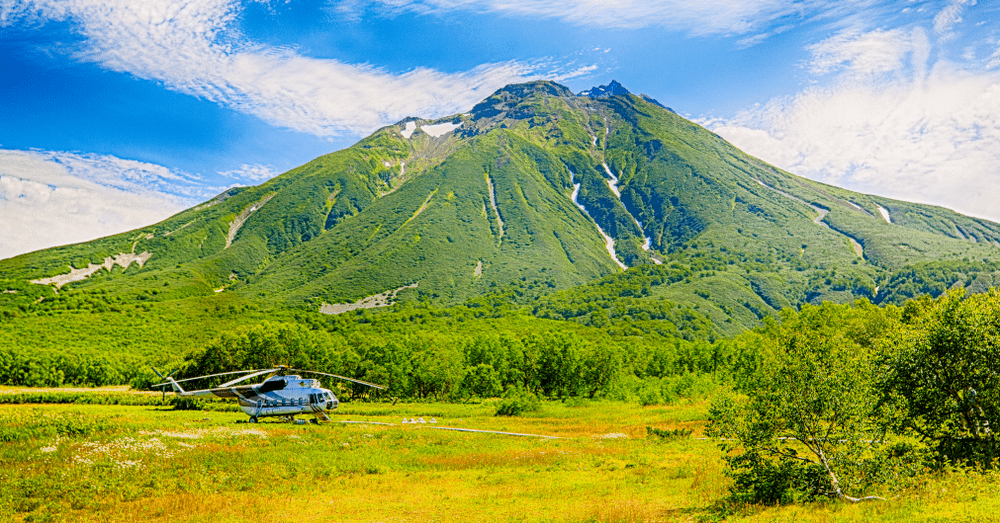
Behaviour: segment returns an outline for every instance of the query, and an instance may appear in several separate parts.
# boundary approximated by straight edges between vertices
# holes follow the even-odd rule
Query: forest
[[[959,285],[900,302],[875,305],[863,297],[849,304],[807,304],[765,317],[757,327],[726,338],[698,310],[648,298],[658,283],[698,275],[674,266],[648,267],[572,290],[531,299],[532,290],[545,282],[520,282],[454,307],[438,308],[426,302],[400,303],[385,310],[362,310],[334,316],[288,310],[279,314],[243,304],[178,312],[166,308],[150,293],[136,303],[98,293],[66,291],[58,298],[7,312],[3,320],[37,318],[49,321],[90,316],[107,320],[99,325],[125,340],[117,350],[35,350],[10,342],[0,349],[0,384],[35,387],[129,385],[146,390],[159,380],[150,367],[156,365],[180,378],[281,365],[342,375],[387,386],[387,390],[372,396],[345,382],[324,382],[344,401],[464,403],[500,399],[497,414],[518,414],[540,401],[612,400],[645,405],[668,405],[691,400],[711,402],[706,433],[719,441],[732,483],[732,498],[747,503],[784,503],[833,497],[848,501],[876,499],[943,467],[993,468],[1000,453],[993,427],[1000,423],[997,362],[1000,358],[1000,294],[997,289],[970,295]],[[129,349],[128,332],[166,341],[179,313],[197,325],[216,326],[186,352]],[[941,267],[925,266],[900,276],[893,285],[913,289]],[[949,268],[959,283],[980,280],[972,266]],[[204,379],[199,388],[218,384]]]

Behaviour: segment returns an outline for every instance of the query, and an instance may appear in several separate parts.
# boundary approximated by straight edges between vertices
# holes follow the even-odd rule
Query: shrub
[[[534,412],[540,410],[540,402],[537,396],[531,393],[521,390],[515,390],[510,392],[498,403],[495,416],[519,416],[523,413],[528,412]]]
[[[690,429],[679,428],[671,430],[663,429],[658,429],[654,427],[647,426],[646,428],[648,437],[655,437],[663,441],[670,441],[689,437],[694,432]]]

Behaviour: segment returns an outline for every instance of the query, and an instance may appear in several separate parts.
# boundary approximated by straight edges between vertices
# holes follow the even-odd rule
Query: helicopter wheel
[[[258,418],[255,416],[253,416],[249,418],[248,422],[251,423],[256,423],[258,422]]]

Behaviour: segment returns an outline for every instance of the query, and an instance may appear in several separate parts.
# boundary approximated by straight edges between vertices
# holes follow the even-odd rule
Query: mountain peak
[[[572,96],[572,92],[564,86],[555,82],[546,80],[539,80],[530,82],[515,84],[510,84],[496,91],[492,96],[511,96],[523,98],[537,93],[552,96]]]
[[[615,80],[612,80],[609,84],[600,86],[594,87],[589,90],[579,93],[579,96],[588,96],[592,98],[605,98],[618,95],[630,94],[630,92],[623,86]]]

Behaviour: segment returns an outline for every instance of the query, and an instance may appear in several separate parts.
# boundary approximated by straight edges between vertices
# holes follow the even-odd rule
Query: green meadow
[[[147,394],[135,402],[150,405],[0,404],[0,519],[7,521],[169,521],[198,522],[261,521],[531,521],[600,522],[679,521],[997,521],[1000,481],[997,473],[955,468],[934,472],[892,493],[887,500],[854,504],[832,501],[776,506],[739,505],[728,500],[729,482],[718,441],[704,436],[710,402],[699,400],[644,407],[634,403],[585,400],[543,401],[539,410],[516,417],[495,417],[496,403],[344,403],[329,423],[299,425],[277,422],[245,423],[245,414],[223,410],[175,410]],[[455,428],[531,434],[522,436],[443,430]],[[401,423],[420,416],[429,423]]]

